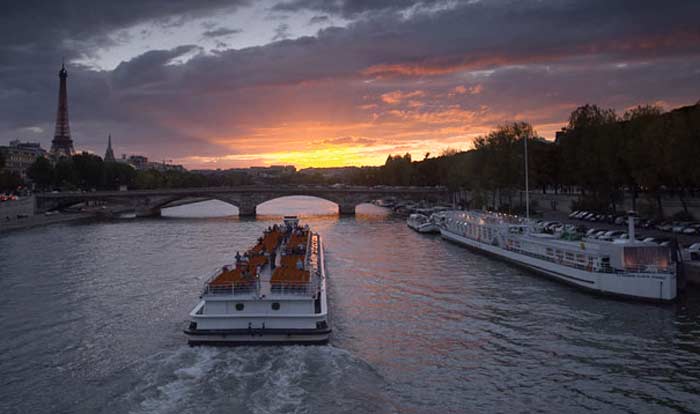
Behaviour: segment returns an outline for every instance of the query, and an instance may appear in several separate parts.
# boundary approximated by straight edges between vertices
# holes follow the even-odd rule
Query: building
[[[163,172],[168,171],[187,171],[182,165],[177,165],[164,162],[150,162],[146,156],[138,155],[130,155],[122,154],[122,157],[117,162],[125,163],[133,167],[138,170],[155,170]]]
[[[250,175],[254,177],[269,178],[275,178],[286,175],[292,175],[296,172],[296,168],[292,165],[272,165],[268,167],[258,167],[254,166],[247,169],[242,169]]]
[[[71,138],[68,113],[67,86],[67,71],[63,64],[59,74],[59,90],[58,105],[54,137],[52,141],[51,155],[56,158],[73,156],[74,151],[73,142]]]
[[[105,153],[104,160],[106,162],[114,162],[116,161],[112,147],[111,140],[111,133],[108,137],[108,145],[107,149]]]
[[[27,170],[36,160],[38,158],[46,155],[46,151],[41,147],[40,143],[22,142],[18,140],[14,140],[10,142],[9,146],[0,146],[0,152],[5,160],[5,171],[14,172],[18,174],[23,178],[27,177]]]
[[[132,166],[138,170],[143,170],[148,169],[148,158],[144,156],[138,155],[131,155],[127,157],[127,154],[123,154],[120,161],[128,164]]]

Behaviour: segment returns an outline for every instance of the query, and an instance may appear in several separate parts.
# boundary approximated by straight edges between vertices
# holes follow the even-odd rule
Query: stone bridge
[[[289,196],[313,196],[336,203],[339,207],[339,214],[354,214],[356,205],[379,199],[392,197],[397,199],[420,200],[446,203],[450,201],[450,195],[447,189],[442,187],[390,187],[386,186],[372,187],[344,186],[253,186],[173,189],[116,191],[45,193],[36,195],[36,212],[41,213],[64,208],[91,201],[120,206],[125,210],[133,210],[137,216],[158,216],[161,209],[173,205],[182,204],[183,200],[194,199],[198,201],[216,199],[238,207],[240,216],[255,216],[257,205],[277,198]]]

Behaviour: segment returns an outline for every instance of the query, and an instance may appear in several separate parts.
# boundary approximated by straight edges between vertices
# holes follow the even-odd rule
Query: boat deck
[[[309,267],[311,237],[308,229],[296,228],[286,232],[276,226],[265,231],[264,235],[258,241],[256,245],[237,258],[235,265],[224,266],[219,272],[206,283],[205,293],[224,293],[237,291],[239,293],[257,293],[261,299],[276,293],[298,291],[307,291],[311,278]]]

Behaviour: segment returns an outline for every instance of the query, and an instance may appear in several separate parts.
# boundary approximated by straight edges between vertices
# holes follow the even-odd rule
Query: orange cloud
[[[383,102],[391,105],[399,103],[407,99],[424,96],[425,94],[422,90],[417,90],[412,92],[407,92],[395,91],[383,94],[380,97]]]

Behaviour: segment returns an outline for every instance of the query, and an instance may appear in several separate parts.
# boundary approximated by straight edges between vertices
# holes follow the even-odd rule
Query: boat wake
[[[233,348],[183,347],[173,351],[156,354],[135,370],[141,379],[126,398],[132,413],[210,413],[221,412],[252,413],[298,413],[324,411],[333,412],[395,412],[389,400],[384,395],[385,382],[371,366],[344,350],[330,346],[322,347],[291,346],[287,347],[241,347]]]

